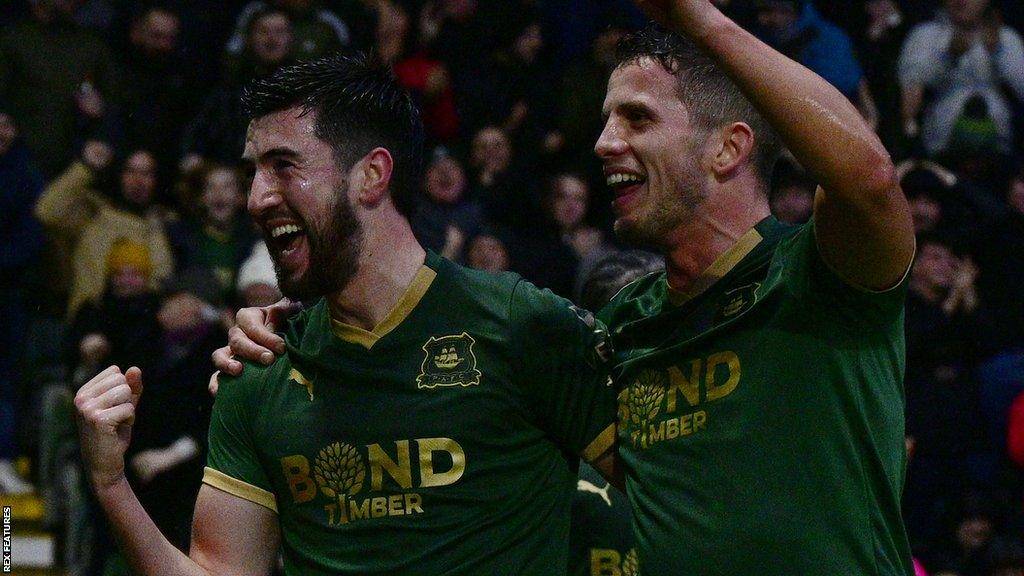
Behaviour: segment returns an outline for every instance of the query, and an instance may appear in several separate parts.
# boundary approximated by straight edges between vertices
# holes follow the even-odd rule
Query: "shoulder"
[[[322,344],[323,336],[330,334],[327,306],[325,299],[321,298],[289,319],[286,327],[283,331],[284,338],[290,352],[294,353],[300,350],[309,350],[318,349]]]
[[[228,405],[239,407],[255,408],[254,400],[264,400],[276,384],[287,379],[291,365],[287,355],[279,357],[270,367],[244,361],[242,373],[236,376],[219,375],[219,385],[216,398],[216,404],[223,406]]]
[[[435,283],[453,301],[453,305],[475,305],[490,308],[495,306],[508,307],[521,282],[525,282],[520,275],[510,272],[492,273],[468,268],[437,256],[431,263],[431,268],[436,272]]]
[[[606,324],[610,326],[620,324],[632,315],[628,310],[639,310],[648,309],[664,297],[665,271],[657,271],[649,273],[634,280],[621,288],[598,313],[598,317]]]

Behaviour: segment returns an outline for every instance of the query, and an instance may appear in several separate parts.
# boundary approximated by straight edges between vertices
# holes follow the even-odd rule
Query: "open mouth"
[[[271,246],[284,256],[288,256],[295,252],[306,236],[305,230],[301,227],[295,224],[286,224],[273,227],[270,231]]]
[[[612,189],[615,195],[614,203],[615,209],[622,210],[633,199],[642,186],[646,181],[645,177],[632,173],[619,172],[606,175],[606,184]]]

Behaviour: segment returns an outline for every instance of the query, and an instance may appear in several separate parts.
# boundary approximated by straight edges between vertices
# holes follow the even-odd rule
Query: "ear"
[[[359,181],[359,187],[357,195],[357,201],[369,207],[376,207],[380,202],[389,197],[390,184],[393,170],[393,158],[388,150],[378,147],[370,151],[360,162],[357,166]]]
[[[744,122],[734,122],[722,128],[720,133],[721,137],[721,142],[712,161],[712,169],[718,179],[726,179],[734,175],[739,168],[748,163],[752,155],[755,143],[753,130]]]

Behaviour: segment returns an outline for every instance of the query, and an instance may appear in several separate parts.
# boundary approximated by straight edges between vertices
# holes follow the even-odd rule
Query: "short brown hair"
[[[678,97],[685,104],[696,127],[708,131],[732,122],[744,122],[753,130],[755,137],[753,160],[767,192],[774,168],[781,152],[781,145],[774,130],[729,77],[706,55],[687,39],[651,23],[647,28],[626,35],[619,43],[617,49],[617,68],[632,64],[649,57],[678,79]]]

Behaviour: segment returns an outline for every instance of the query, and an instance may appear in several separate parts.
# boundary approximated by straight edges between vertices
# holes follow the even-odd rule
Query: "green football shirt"
[[[902,377],[905,363],[903,328],[904,283],[888,292],[872,293],[847,286],[823,262],[816,246],[814,224],[788,227],[769,217],[751,230],[713,264],[688,295],[669,289],[664,273],[651,274],[624,288],[600,315],[610,328],[616,352],[613,376],[619,386],[619,450],[627,474],[627,491],[634,509],[640,572],[647,575],[737,576],[910,575],[913,571],[899,508],[905,465]]]
[[[570,530],[569,576],[638,576],[638,563],[632,527],[632,512],[626,495],[612,486],[590,465],[581,462],[576,494],[572,506],[572,514]]]
[[[285,334],[288,352],[269,367],[247,365],[239,378],[222,380],[212,417],[208,463],[204,483],[275,510],[281,529],[287,574],[564,574],[567,561],[568,524],[579,455],[589,460],[606,452],[614,444],[616,400],[603,360],[606,335],[594,318],[511,274],[496,276],[465,269],[431,254],[392,314],[371,332],[334,321],[323,301],[300,314]]]

